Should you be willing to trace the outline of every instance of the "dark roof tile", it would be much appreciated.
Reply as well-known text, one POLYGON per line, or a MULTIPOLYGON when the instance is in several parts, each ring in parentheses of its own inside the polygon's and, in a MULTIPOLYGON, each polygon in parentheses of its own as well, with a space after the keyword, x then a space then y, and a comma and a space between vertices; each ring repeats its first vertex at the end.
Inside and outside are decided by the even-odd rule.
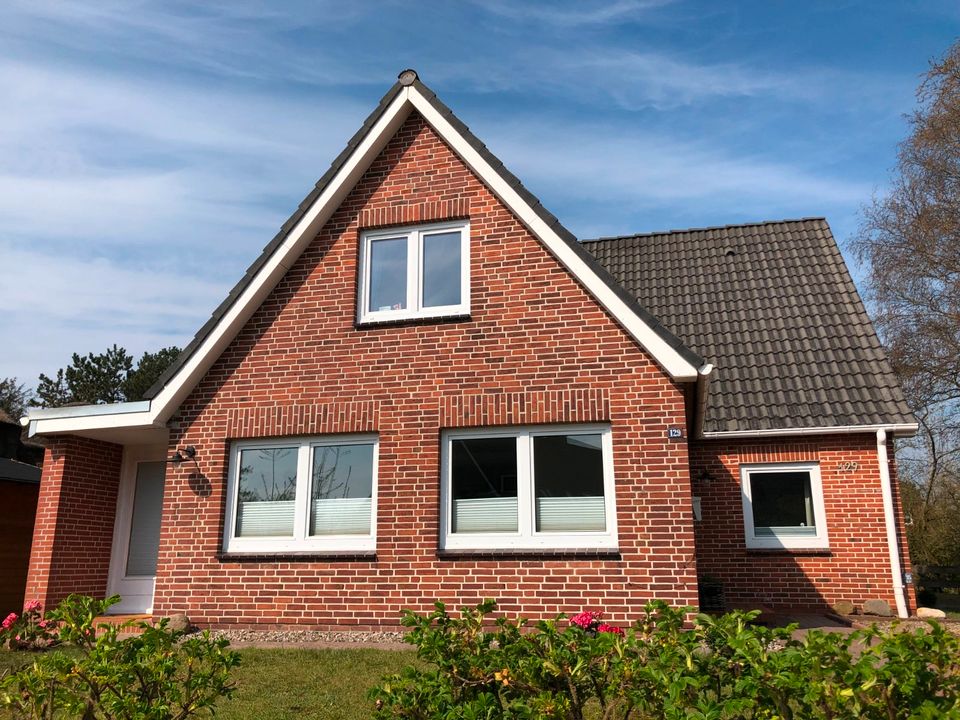
POLYGON ((583 245, 606 267, 617 281, 689 347, 716 366, 704 422, 704 431, 766 430, 844 425, 898 424, 915 422, 826 221, 822 217, 664 232, 585 241, 583 245))

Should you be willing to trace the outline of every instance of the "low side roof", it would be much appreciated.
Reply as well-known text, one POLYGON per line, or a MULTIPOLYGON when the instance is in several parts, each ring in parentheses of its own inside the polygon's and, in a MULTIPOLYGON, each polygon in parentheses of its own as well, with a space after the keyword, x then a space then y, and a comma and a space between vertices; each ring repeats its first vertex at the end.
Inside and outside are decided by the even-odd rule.
POLYGON ((716 366, 704 418, 703 433, 760 431, 862 425, 911 425, 915 421, 825 219, 808 219, 664 232, 586 241, 584 245, 624 287, 690 347, 716 366))

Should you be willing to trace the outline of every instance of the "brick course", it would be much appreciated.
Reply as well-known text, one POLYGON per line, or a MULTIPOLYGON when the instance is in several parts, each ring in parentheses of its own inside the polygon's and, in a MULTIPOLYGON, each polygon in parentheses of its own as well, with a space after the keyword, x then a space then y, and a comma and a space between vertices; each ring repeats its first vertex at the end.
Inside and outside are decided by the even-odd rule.
POLYGON ((190 477, 190 467, 168 470, 155 606, 158 615, 183 610, 200 624, 330 627, 395 627, 402 608, 428 610, 437 598, 457 606, 495 596, 505 612, 537 616, 601 607, 613 621, 636 617, 639 604, 652 596, 683 604, 696 601, 695 566, 686 444, 665 440, 667 426, 684 424, 684 393, 499 202, 416 114, 411 117, 188 399, 171 425, 171 448, 195 444, 206 480, 190 477), (444 427, 608 421, 613 428, 620 553, 612 557, 594 553, 546 553, 535 556, 439 555, 439 434, 444 427), (229 438, 361 432, 376 431, 380 438, 377 557, 238 560, 220 557, 229 438), (468 216, 471 224, 471 318, 355 327, 359 231, 368 227, 468 216))
MULTIPOLYGON (((727 604, 738 607, 823 608, 845 599, 859 606, 866 600, 880 598, 896 608, 892 587, 875 434, 825 435, 799 439, 701 441, 691 444, 690 453, 694 495, 701 497, 702 521, 696 523, 698 573, 722 580, 727 604), (820 467, 830 548, 829 552, 749 550, 745 547, 740 481, 740 464, 817 461, 820 467), (856 463, 857 470, 841 470, 841 463, 856 463)), ((891 447, 890 451, 904 571, 910 570, 891 447)), ((908 599, 909 608, 916 607, 911 587, 908 599)))

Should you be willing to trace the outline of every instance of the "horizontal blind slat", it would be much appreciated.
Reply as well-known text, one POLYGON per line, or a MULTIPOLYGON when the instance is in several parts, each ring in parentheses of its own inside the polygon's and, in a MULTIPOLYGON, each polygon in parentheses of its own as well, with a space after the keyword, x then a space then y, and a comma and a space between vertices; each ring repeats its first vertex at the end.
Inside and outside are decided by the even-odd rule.
POLYGON ((460 499, 453 501, 453 531, 457 533, 496 532, 516 532, 518 528, 518 506, 516 497, 503 497, 501 498, 482 498, 460 499))
POLYGON ((582 497, 549 497, 537 498, 536 503, 538 531, 546 532, 575 531, 602 531, 606 530, 604 496, 584 496, 582 497))

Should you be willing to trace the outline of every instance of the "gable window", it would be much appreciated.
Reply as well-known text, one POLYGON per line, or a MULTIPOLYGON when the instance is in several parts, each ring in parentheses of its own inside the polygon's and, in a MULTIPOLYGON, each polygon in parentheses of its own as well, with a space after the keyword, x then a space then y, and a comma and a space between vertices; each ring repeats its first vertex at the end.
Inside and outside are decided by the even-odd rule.
POLYGON ((443 433, 441 453, 442 479, 442 545, 444 549, 617 548, 611 432, 608 426, 579 426, 453 430, 443 433))
POLYGON ((373 436, 332 436, 325 438, 243 441, 234 443, 231 449, 224 542, 225 552, 370 551, 375 549, 375 525, 377 441, 373 436))
POLYGON ((747 548, 768 549, 827 549, 828 541, 824 505, 819 467, 816 463, 797 464, 741 465, 742 496, 746 544, 747 548))
POLYGON ((470 282, 469 277, 469 224, 465 221, 416 227, 362 232, 358 308, 358 322, 369 322, 465 315, 469 313, 470 282))

